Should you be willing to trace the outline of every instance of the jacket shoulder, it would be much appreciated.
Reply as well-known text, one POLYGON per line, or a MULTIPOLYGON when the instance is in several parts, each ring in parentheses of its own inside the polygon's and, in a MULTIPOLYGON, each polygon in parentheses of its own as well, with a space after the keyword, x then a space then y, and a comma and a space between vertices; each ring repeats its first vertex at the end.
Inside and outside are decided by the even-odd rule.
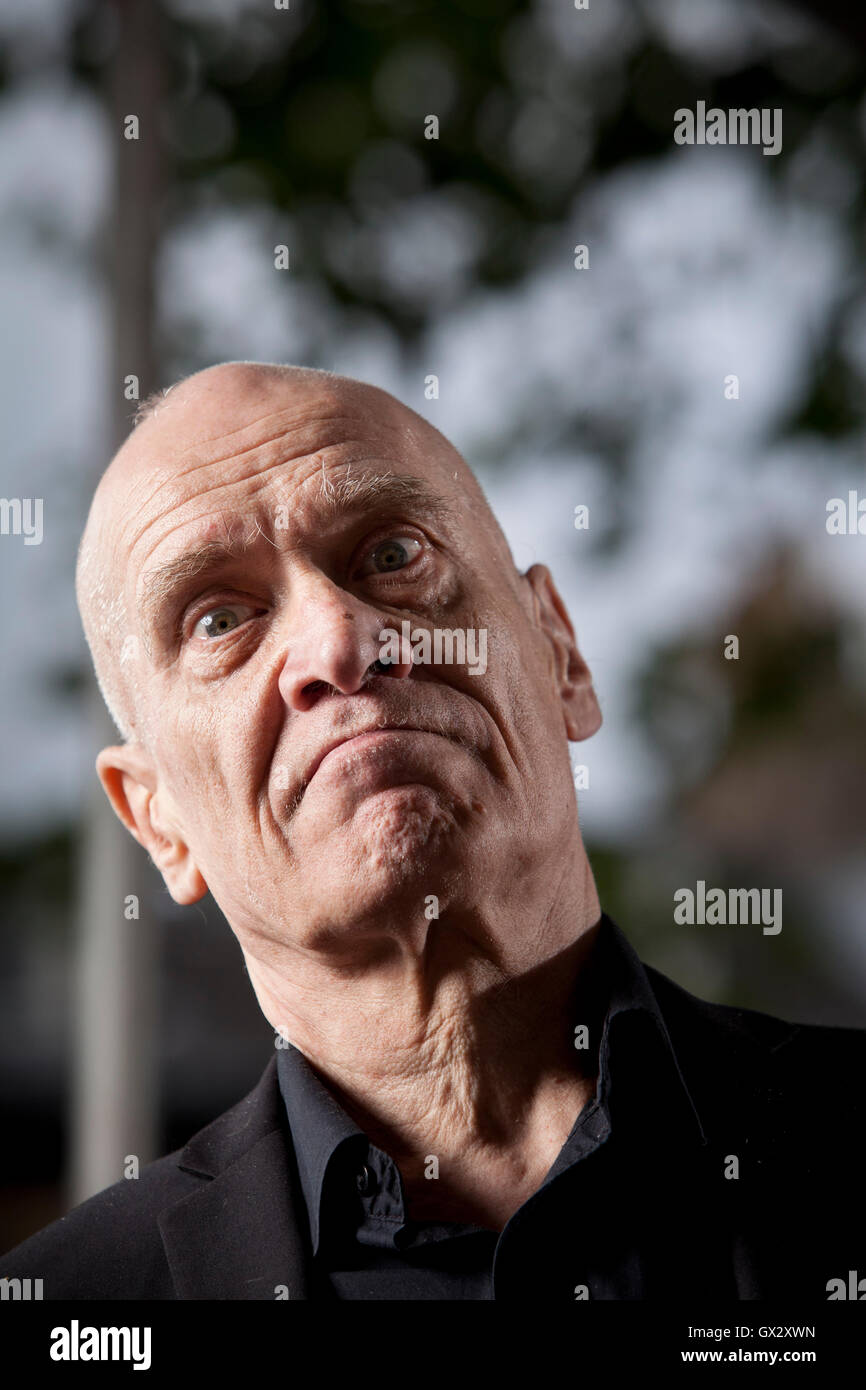
POLYGON ((178 1150, 144 1166, 137 1178, 118 1181, 88 1199, 0 1257, 0 1278, 23 1278, 42 1279, 44 1299, 106 1299, 171 1298, 175 1297, 158 1225, 159 1213, 201 1185, 201 1180, 178 1166, 183 1150, 178 1150))
POLYGON ((819 1113, 837 1145, 844 1145, 849 1156, 862 1154, 866 1123, 866 1093, 854 1081, 866 1065, 866 1029, 795 1023, 755 1010, 718 1004, 698 998, 650 966, 644 966, 683 1075, 701 1116, 725 1124, 733 1114, 749 1115, 756 1129, 773 1132, 778 1143, 806 1134, 808 1119, 819 1113))
POLYGON ((651 966, 643 965, 666 1022, 670 1028, 698 1030, 717 1039, 720 1045, 763 1051, 770 1055, 788 1049, 799 1059, 807 1053, 823 1060, 866 1057, 866 1028, 796 1023, 761 1011, 716 1003, 695 996, 651 966))
POLYGON ((121 1180, 99 1192, 0 1257, 0 1278, 42 1279, 44 1299, 173 1299, 177 1298, 160 1227, 160 1216, 196 1191, 248 1149, 275 1124, 279 1114, 275 1062, 272 1058, 252 1092, 195 1134, 185 1146, 142 1167, 138 1178, 121 1180))

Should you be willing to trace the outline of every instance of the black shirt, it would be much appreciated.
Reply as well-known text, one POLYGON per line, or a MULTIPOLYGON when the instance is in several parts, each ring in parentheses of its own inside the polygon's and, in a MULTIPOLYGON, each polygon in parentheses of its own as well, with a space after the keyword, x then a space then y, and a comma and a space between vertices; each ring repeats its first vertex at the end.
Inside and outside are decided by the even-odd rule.
POLYGON ((583 1108, 541 1186, 508 1220, 501 1232, 470 1224, 408 1220, 398 1165, 357 1127, 299 1050, 288 1044, 278 1052, 278 1072, 307 1210, 314 1272, 312 1297, 347 1299, 490 1299, 520 1296, 584 1299, 641 1299, 671 1292, 670 1280, 679 1279, 689 1293, 689 1254, 702 1262, 701 1290, 720 1296, 734 1296, 724 1237, 700 1196, 687 1197, 698 1177, 704 1133, 643 965, 615 923, 603 913, 593 955, 593 981, 602 982, 607 1003, 598 1010, 604 1024, 596 1048, 596 1096, 583 1108), (673 1203, 680 1213, 676 1238, 672 1239, 670 1211, 673 1203))

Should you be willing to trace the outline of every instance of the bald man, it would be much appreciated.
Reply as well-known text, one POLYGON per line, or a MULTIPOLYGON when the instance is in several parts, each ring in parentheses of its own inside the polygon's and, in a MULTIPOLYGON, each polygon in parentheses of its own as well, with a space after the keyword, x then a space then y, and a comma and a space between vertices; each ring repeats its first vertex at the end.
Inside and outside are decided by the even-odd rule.
POLYGON ((42 1278, 45 1299, 542 1299, 546 1301, 829 1298, 832 1281, 866 1265, 856 1174, 862 1164, 862 1087, 847 1086, 866 1058, 866 1032, 793 1025, 762 1014, 703 1003, 642 962, 601 907, 580 831, 568 746, 599 729, 599 703, 562 599, 543 563, 520 574, 479 487, 460 455, 430 424, 383 391, 324 371, 235 362, 200 372, 153 400, 99 483, 81 544, 77 584, 81 614, 101 688, 123 739, 98 755, 98 776, 119 818, 152 857, 176 903, 194 904, 210 889, 238 939, 261 1010, 274 1032, 275 1052, 255 1090, 178 1150, 95 1196, 0 1260, 7 1279, 42 1278))

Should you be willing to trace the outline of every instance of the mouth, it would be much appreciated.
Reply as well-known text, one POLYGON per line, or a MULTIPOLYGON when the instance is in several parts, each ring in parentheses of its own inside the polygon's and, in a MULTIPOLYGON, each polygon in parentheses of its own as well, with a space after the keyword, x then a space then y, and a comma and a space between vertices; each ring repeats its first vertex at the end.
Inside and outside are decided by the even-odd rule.
POLYGON ((327 758, 333 753, 350 745, 360 747, 367 743, 374 744, 379 737, 399 733, 415 733, 434 734, 436 731, 415 726, 401 724, 392 726, 388 725, 378 725, 359 731, 344 738, 334 740, 323 747, 310 763, 304 774, 303 784, 304 790, 327 758))

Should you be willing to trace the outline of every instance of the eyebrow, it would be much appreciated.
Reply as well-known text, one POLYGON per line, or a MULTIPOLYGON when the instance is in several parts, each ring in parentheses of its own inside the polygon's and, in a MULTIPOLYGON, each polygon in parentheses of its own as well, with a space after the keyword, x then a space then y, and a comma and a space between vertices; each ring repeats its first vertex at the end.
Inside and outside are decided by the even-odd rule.
MULTIPOLYGON (((368 474, 354 478, 348 475, 334 484, 322 475, 317 499, 327 518, 331 520, 376 508, 383 510, 410 505, 421 508, 427 515, 445 522, 456 520, 455 508, 423 480, 412 475, 368 474)), ((273 544, 265 532, 260 529, 244 538, 220 538, 193 545, 146 574, 142 579, 141 598, 145 621, 155 626, 166 603, 198 576, 210 574, 238 559, 263 539, 273 544)))

